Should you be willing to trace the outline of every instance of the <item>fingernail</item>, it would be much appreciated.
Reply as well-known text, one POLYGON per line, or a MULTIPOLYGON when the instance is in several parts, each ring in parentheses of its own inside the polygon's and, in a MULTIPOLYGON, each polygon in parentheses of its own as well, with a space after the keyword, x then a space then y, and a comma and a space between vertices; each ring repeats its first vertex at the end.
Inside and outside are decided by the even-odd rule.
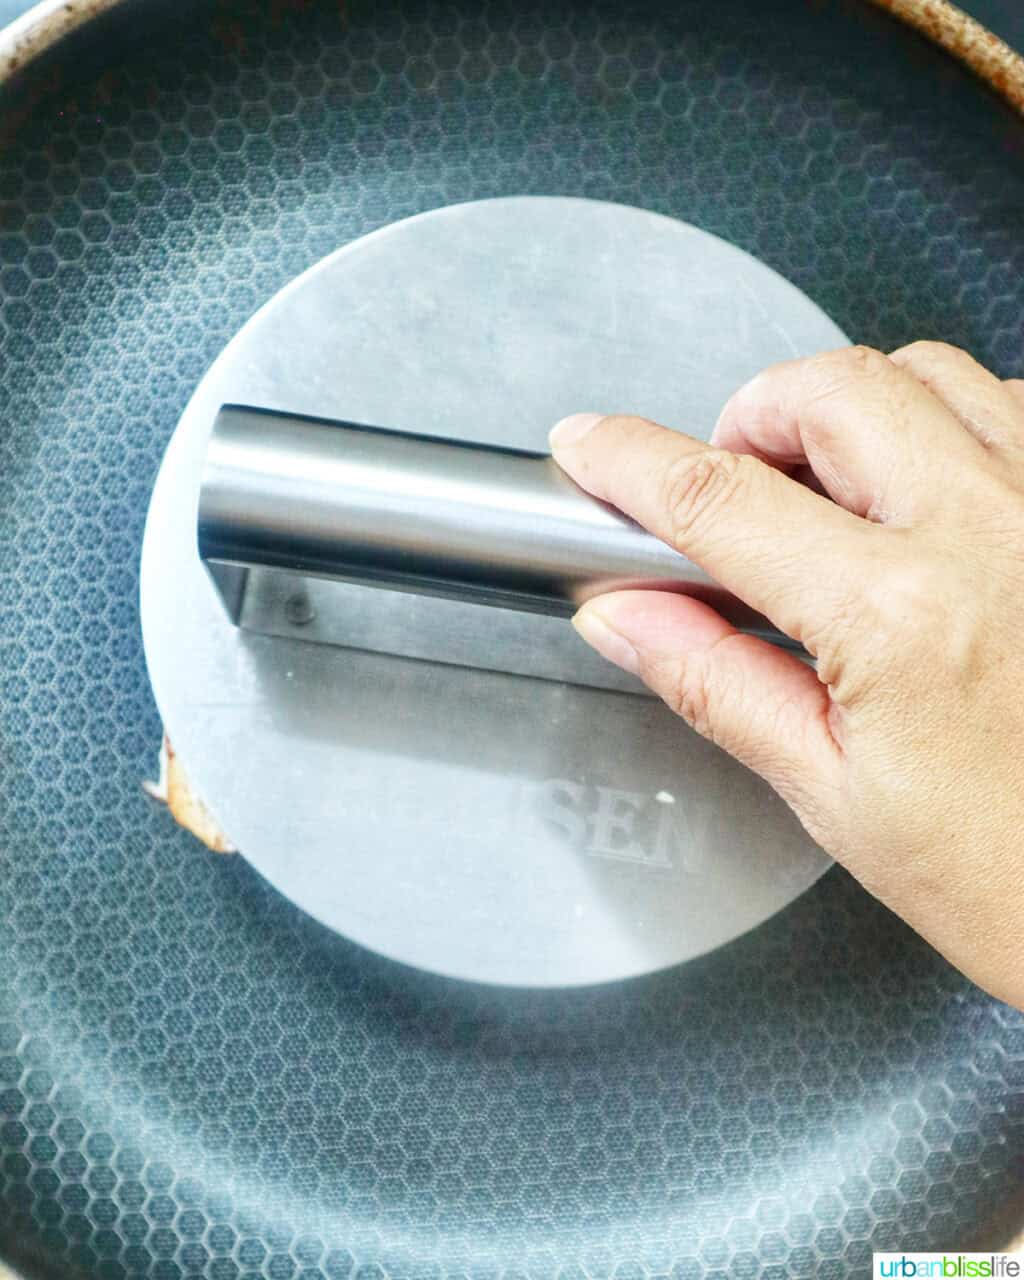
POLYGON ((556 424, 552 429, 549 435, 549 440, 552 447, 558 446, 563 447, 577 443, 585 436, 602 420, 605 415, 594 413, 578 413, 565 418, 556 424))
POLYGON ((631 643, 601 617, 596 606, 589 605, 580 610, 572 619, 572 624, 580 636, 603 657, 631 674, 639 675, 641 668, 639 655, 631 643))

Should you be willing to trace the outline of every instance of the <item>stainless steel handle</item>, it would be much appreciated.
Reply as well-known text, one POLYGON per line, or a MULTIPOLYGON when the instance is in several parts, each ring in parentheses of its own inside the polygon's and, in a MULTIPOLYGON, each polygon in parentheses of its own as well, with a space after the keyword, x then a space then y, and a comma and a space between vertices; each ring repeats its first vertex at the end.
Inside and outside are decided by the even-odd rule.
POLYGON ((548 456, 237 406, 224 406, 214 422, 201 489, 198 524, 199 554, 212 567, 220 567, 221 588, 232 567, 260 566, 565 617, 594 595, 628 587, 678 591, 706 600, 738 626, 790 645, 760 616, 722 589, 703 571, 623 515, 581 490, 548 456))

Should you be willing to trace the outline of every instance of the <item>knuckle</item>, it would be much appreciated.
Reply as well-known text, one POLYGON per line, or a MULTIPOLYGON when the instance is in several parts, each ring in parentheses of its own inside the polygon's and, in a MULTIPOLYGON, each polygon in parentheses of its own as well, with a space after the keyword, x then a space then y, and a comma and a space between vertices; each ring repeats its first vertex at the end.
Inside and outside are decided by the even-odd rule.
POLYGON ((727 508, 750 480, 752 472, 762 465, 756 459, 724 450, 710 449, 696 456, 682 458, 670 464, 663 478, 663 501, 668 513, 673 542, 677 549, 685 550, 709 518, 727 508))
POLYGON ((721 661, 726 649, 745 646, 751 642, 751 638, 740 633, 732 633, 724 636, 702 654, 675 660, 668 669, 657 673, 656 687, 671 710, 703 737, 735 754, 742 754, 746 748, 747 717, 736 715, 737 708, 744 706, 747 692, 740 668, 721 661))
POLYGON ((929 367, 939 363, 962 359, 966 353, 949 343, 935 340, 918 340, 901 349, 898 354, 903 362, 929 367))
POLYGON ((926 561, 890 566, 865 588, 864 604, 871 622, 889 637, 909 634, 919 629, 930 630, 944 608, 943 603, 948 583, 946 574, 926 561))
POLYGON ((885 377, 893 370, 889 358, 876 349, 863 345, 856 345, 851 347, 812 358, 810 364, 812 374, 816 376, 823 392, 843 390, 852 382, 885 377))
POLYGON ((794 416, 800 421, 803 431, 827 448, 848 429, 848 420, 855 409, 863 414, 867 400, 889 413, 896 413, 900 396, 898 383, 892 383, 896 369, 888 357, 873 348, 858 346, 810 358, 793 405, 794 416))
POLYGON ((962 392, 972 384, 991 381, 993 376, 966 351, 951 344, 939 341, 923 340, 914 343, 896 354, 897 358, 894 362, 899 368, 906 371, 927 389, 939 392, 940 398, 944 398, 942 391, 944 386, 950 390, 956 387, 962 392))

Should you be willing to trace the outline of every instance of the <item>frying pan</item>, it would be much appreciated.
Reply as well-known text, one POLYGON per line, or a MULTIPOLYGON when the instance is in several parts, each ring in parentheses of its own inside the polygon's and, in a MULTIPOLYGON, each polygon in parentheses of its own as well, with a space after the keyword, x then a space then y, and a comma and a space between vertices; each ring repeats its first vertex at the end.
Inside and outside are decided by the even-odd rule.
POLYGON ((65 5, 20 43, 3 93, 0 231, 0 1255, 29 1276, 235 1277, 864 1276, 874 1249, 997 1248, 1011 1236, 1024 1172, 1024 1018, 976 990, 838 868, 762 927, 692 964, 629 982, 564 992, 482 988, 405 969, 330 934, 278 896, 242 859, 208 855, 140 793, 161 731, 143 664, 135 590, 143 519, 162 451, 195 383, 241 323, 291 277, 354 236, 429 207, 495 195, 561 193, 636 204, 695 223, 740 245, 792 279, 855 338, 888 349, 917 336, 962 343, 1003 376, 1020 370, 1024 267, 1024 125, 1014 110, 939 48, 862 3, 742 0, 567 4, 403 0, 399 1, 65 5))

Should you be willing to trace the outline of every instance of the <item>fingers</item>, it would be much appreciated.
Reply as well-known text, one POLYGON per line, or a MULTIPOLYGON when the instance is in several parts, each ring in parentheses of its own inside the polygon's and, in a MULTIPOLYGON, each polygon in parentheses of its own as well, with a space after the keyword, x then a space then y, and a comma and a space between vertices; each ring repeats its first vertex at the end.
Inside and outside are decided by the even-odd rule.
POLYGON ((829 496, 849 511, 877 522, 903 524, 932 508, 945 491, 938 478, 952 465, 965 463, 978 446, 966 436, 947 407, 912 375, 878 352, 867 348, 856 347, 772 367, 747 384, 726 404, 712 437, 714 446, 756 456, 788 470, 807 462, 829 496))
POLYGON ((1020 399, 1013 393, 1013 383, 1004 383, 961 349, 939 342, 917 342, 891 353, 890 360, 899 368, 910 374, 941 401, 971 435, 987 448, 1011 448, 1024 446, 1024 418, 1020 399))
POLYGON ((624 591, 598 597, 584 606, 573 621, 578 631, 600 654, 637 675, 691 726, 762 776, 801 811, 824 801, 824 793, 838 782, 842 751, 834 736, 828 693, 812 669, 793 656, 762 640, 737 632, 708 606, 693 599, 662 592, 624 591))
POLYGON ((588 415, 567 419, 550 434, 555 459, 583 488, 620 509, 706 570, 727 589, 770 619, 778 628, 817 655, 819 638, 856 611, 861 583, 871 571, 872 539, 879 531, 762 462, 714 448, 643 419, 588 415))

